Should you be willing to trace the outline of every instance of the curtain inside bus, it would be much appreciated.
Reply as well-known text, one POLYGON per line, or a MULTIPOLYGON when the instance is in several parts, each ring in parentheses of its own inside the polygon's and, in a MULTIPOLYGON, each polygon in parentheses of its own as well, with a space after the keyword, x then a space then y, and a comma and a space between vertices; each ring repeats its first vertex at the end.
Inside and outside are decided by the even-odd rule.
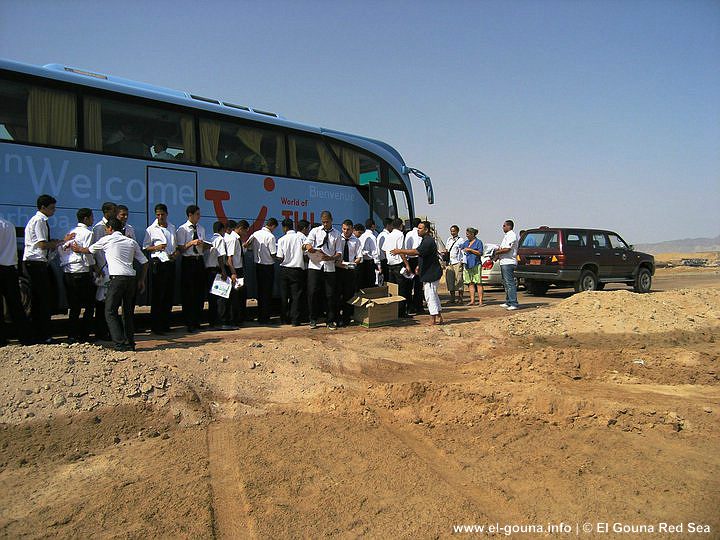
POLYGON ((29 91, 27 107, 28 121, 28 138, 30 142, 65 147, 75 147, 77 143, 76 120, 76 101, 74 95, 47 89, 31 87, 29 91))
POLYGON ((220 127, 219 123, 206 120, 200 120, 200 134, 201 156, 203 164, 215 166, 219 166, 219 162, 217 160, 219 145, 220 127))

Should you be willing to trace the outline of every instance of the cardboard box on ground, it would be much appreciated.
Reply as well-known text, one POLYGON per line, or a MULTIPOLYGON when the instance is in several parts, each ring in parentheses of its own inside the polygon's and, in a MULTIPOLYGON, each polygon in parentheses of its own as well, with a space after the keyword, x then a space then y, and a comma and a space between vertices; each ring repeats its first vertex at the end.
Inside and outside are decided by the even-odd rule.
POLYGON ((390 325, 399 322, 399 304, 406 300, 398 294, 398 285, 393 283, 389 283, 383 286, 361 289, 349 302, 354 308, 354 320, 363 326, 370 328, 371 327, 390 325))

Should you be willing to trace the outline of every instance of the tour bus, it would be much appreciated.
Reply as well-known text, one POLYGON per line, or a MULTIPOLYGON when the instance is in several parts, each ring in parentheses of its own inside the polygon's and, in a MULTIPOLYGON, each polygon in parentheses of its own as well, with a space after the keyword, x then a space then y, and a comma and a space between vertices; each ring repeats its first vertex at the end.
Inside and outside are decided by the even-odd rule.
POLYGON ((430 177, 407 165, 395 149, 382 141, 329 129, 314 127, 286 120, 278 114, 220 100, 57 64, 38 67, 0 59, 0 215, 17 226, 19 238, 28 220, 36 213, 36 197, 47 192, 57 199, 57 213, 48 220, 52 237, 58 238, 75 226, 77 208, 93 208, 96 223, 102 216, 100 208, 105 200, 126 205, 140 244, 146 227, 154 221, 154 207, 158 202, 168 205, 170 222, 178 226, 186 221, 185 207, 196 203, 201 209, 202 223, 210 235, 214 221, 246 219, 254 232, 270 217, 319 222, 321 210, 330 210, 338 223, 347 218, 360 223, 372 216, 381 228, 383 217, 399 217, 408 222, 415 215, 410 174, 417 176, 424 184, 429 204, 434 203, 430 177))

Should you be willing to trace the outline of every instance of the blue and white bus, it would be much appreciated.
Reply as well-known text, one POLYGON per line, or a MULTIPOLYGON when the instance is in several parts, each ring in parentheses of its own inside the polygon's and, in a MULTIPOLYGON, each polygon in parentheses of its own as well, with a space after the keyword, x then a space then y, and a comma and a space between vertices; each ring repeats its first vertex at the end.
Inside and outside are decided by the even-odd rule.
POLYGON ((268 217, 319 222, 320 211, 329 209, 337 220, 349 219, 362 222, 371 216, 380 224, 385 217, 413 218, 414 210, 410 173, 423 180, 429 203, 433 202, 431 179, 418 170, 408 167, 396 150, 384 142, 338 131, 291 122, 271 112, 53 63, 42 67, 0 60, 0 215, 21 229, 36 212, 36 198, 44 192, 57 198, 57 213, 48 221, 54 238, 76 226, 75 211, 84 206, 95 210, 96 221, 101 217, 100 208, 104 200, 126 205, 141 243, 144 229, 154 220, 153 207, 160 201, 169 207, 169 220, 179 226, 186 220, 185 208, 192 203, 200 206, 204 226, 210 231, 214 220, 246 219, 256 231, 268 217))

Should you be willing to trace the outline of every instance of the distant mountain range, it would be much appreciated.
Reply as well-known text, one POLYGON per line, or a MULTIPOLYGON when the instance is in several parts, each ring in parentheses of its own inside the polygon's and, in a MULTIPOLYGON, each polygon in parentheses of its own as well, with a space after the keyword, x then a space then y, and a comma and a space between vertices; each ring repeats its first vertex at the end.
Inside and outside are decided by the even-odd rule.
POLYGON ((635 249, 641 251, 647 252, 651 254, 670 253, 689 253, 713 251, 720 251, 720 235, 713 238, 698 238, 675 240, 666 241, 648 244, 635 244, 635 249))

